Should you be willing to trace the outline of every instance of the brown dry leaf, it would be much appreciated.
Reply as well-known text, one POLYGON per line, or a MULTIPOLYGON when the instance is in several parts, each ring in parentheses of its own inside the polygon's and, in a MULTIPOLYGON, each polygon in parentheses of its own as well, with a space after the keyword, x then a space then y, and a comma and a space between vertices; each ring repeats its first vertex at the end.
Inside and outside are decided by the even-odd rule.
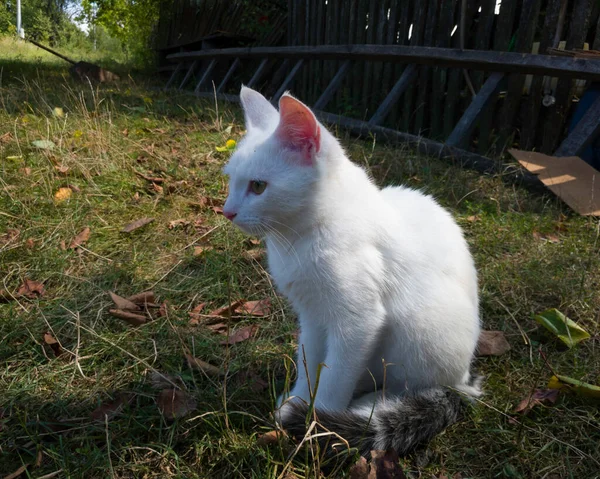
POLYGON ((4 479, 15 479, 20 476, 26 471, 29 466, 29 464, 25 465, 23 465, 19 467, 16 471, 4 477, 4 479))
POLYGON ((90 415, 91 419, 94 421, 100 421, 104 422, 107 416, 109 420, 111 419, 121 412, 124 406, 128 404, 133 400, 134 396, 132 393, 118 393, 114 400, 102 404, 95 409, 90 415))
POLYGON ((1 135, 0 136, 0 144, 5 143, 7 143, 13 139, 12 134, 11 132, 7 132, 1 135))
POLYGON ((132 198, 132 199, 134 202, 138 202, 140 199, 140 197, 139 192, 136 192, 132 198))
POLYGON ((152 185, 152 190, 159 194, 163 194, 164 189, 163 188, 163 187, 153 182, 152 185))
POLYGON ((60 248, 62 251, 66 251, 67 249, 66 243, 63 239, 60 243, 60 248))
POLYGON ((214 249, 212 246, 195 246, 194 248, 193 255, 196 256, 200 256, 206 252, 210 251, 214 249))
POLYGON ((177 219, 179 220, 174 220, 169 222, 168 227, 169 231, 179 227, 185 227, 189 225, 190 225, 190 221, 182 219, 177 219))
POLYGON ((146 316, 130 312, 117 309, 110 309, 109 312, 112 315, 116 317, 124 320, 134 326, 139 326, 145 324, 147 320, 146 316))
POLYGON ((153 222, 155 218, 149 218, 145 217, 147 218, 142 218, 132 222, 126 225, 122 230, 122 232, 127 233, 129 233, 153 222))
POLYGON ((165 300, 159 307, 158 313, 158 317, 166 317, 168 313, 167 309, 168 307, 167 303, 165 300))
POLYGON ((186 361, 190 369, 201 371, 209 376, 223 376, 224 372, 219 368, 197 358, 189 354, 185 354, 186 361))
POLYGON ((32 171, 30 167, 25 167, 18 170, 25 176, 30 176, 32 171))
POLYGON ((210 209, 212 209, 214 213, 219 214, 223 214, 223 208, 219 206, 215 206, 210 209))
POLYGON ((221 334, 227 334, 228 327, 227 324, 223 323, 217 323, 215 324, 207 324, 206 327, 216 333, 221 334))
POLYGON ((258 246, 262 243, 261 242, 259 239, 255 238, 250 238, 249 240, 248 238, 248 243, 253 246, 258 246))
POLYGON ((258 261, 264 256, 265 252, 265 250, 261 248, 257 248, 249 250, 248 250, 243 253, 243 256, 246 260, 251 261, 253 260, 258 261))
POLYGON ((170 388, 172 389, 163 389, 159 394, 157 398, 157 402, 159 409, 165 418, 169 420, 185 417, 190 412, 196 408, 196 402, 186 391, 170 388))
POLYGON ((160 372, 156 370, 149 371, 149 378, 151 386, 155 389, 159 389, 172 388, 174 385, 183 386, 183 383, 180 377, 173 376, 165 373, 160 372))
POLYGON ((24 283, 20 286, 17 292, 17 296, 24 296, 31 299, 35 299, 44 296, 45 288, 43 284, 37 281, 26 279, 24 283))
POLYGON ((111 298, 117 309, 124 310, 136 311, 140 311, 141 308, 134 302, 120 296, 114 293, 109 291, 109 295, 111 298))
POLYGON ((209 316, 230 317, 237 308, 241 306, 244 302, 244 300, 239 300, 234 302, 229 305, 219 308, 208 313, 209 316))
POLYGON ((537 231, 533 231, 533 237, 538 240, 541 240, 555 244, 560 243, 560 239, 559 236, 553 233, 541 233, 537 231))
POLYGON ((201 311, 203 310, 207 303, 201 303, 196 306, 188 313, 191 319, 189 322, 190 325, 195 325, 199 324, 199 320, 201 316, 201 311))
POLYGON ((498 356, 503 354, 510 350, 511 348, 503 332, 501 331, 481 331, 476 351, 478 356, 498 356))
POLYGON ((231 345, 248 340, 255 335, 258 329, 258 325, 253 325, 244 327, 238 329, 231 334, 229 336, 226 340, 220 342, 223 346, 228 344, 231 345))
POLYGON ((261 300, 255 301, 249 301, 236 308, 235 312, 239 314, 245 314, 260 317, 268 316, 271 311, 271 302, 269 298, 261 300))
POLYGON ((276 430, 272 430, 258 436, 256 441, 258 446, 262 446, 262 447, 270 445, 277 444, 282 440, 287 439, 287 435, 282 431, 276 430))
POLYGON ((90 237, 91 233, 91 229, 89 227, 85 227, 79 234, 74 237, 69 246, 70 249, 74 249, 82 245, 88 241, 90 237))
POLYGON ((27 248, 32 249, 35 247, 35 242, 33 238, 28 238, 25 243, 27 248))
POLYGON ((396 451, 392 450, 386 451, 371 451, 371 456, 370 469, 368 479, 407 479, 401 468, 399 462, 399 457, 396 451))
POLYGON ((523 414, 527 414, 534 406, 546 403, 549 404, 554 404, 558 398, 559 390, 557 389, 537 389, 533 394, 529 395, 520 402, 515 409, 514 412, 523 412, 523 414))
POLYGON ((123 136, 126 136, 127 137, 129 133, 129 132, 128 128, 126 128, 123 130, 122 131, 123 136))
POLYGON ((55 357, 59 357, 63 352, 63 351, 59 343, 55 338, 50 332, 45 332, 43 336, 44 343, 50 347, 54 353, 55 357))
POLYGON ((480 220, 480 216, 478 215, 472 215, 468 217, 465 219, 469 222, 476 222, 480 220))
POLYGON ((1 236, 0 239, 0 244, 6 245, 13 241, 17 240, 21 233, 19 229, 10 229, 6 230, 6 233, 1 236))
POLYGON ((125 299, 131 302, 142 306, 148 303, 154 303, 156 298, 153 291, 146 291, 133 295, 125 299))
POLYGON ((356 463, 349 469, 348 475, 349 479, 368 479, 369 475, 369 467, 366 458, 362 456, 360 456, 356 463))
POLYGON ((70 168, 66 166, 61 164, 62 165, 55 165, 55 168, 58 173, 62 175, 67 175, 70 170, 70 168))
POLYGON ((204 218, 200 217, 199 217, 194 220, 194 228, 199 228, 204 226, 205 220, 204 218))
POLYGON ((244 370, 237 373, 236 383, 240 385, 244 385, 250 388, 254 392, 261 392, 268 388, 269 384, 257 374, 251 370, 244 370))

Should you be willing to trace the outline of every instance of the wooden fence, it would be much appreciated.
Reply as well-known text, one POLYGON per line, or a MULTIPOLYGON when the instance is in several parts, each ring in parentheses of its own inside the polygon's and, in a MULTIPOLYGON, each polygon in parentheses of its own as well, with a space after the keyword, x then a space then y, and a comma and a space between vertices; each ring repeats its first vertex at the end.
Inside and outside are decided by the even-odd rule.
MULTIPOLYGON (((599 0, 287 0, 287 11, 280 21, 287 37, 287 45, 329 45, 370 44, 443 47, 547 54, 549 48, 570 50, 583 48, 600 49, 599 0)), ((346 63, 343 80, 327 107, 327 111, 362 120, 370 119, 406 69, 412 68, 405 77, 412 81, 386 117, 382 125, 397 130, 425 136, 442 142, 446 141, 464 112, 490 76, 483 71, 424 65, 414 65, 379 61, 354 60, 346 63)), ((573 107, 577 84, 572 77, 549 78, 515 73, 501 79, 499 87, 501 94, 486 104, 467 148, 485 155, 493 155, 508 145, 552 153, 565 135, 566 123, 573 107)), ((308 104, 313 105, 333 79, 345 60, 306 58, 289 89, 308 104)), ((227 90, 236 94, 240 82, 230 80, 227 90)), ((248 77, 243 61, 237 70, 240 78, 248 77)), ((290 63, 277 73, 283 78, 294 65, 290 63)), ((230 17, 229 31, 235 31, 237 20, 230 17)), ((215 2, 233 6, 237 2, 215 2)))
MULTIPOLYGON (((600 49, 600 29, 598 25, 599 2, 595 0, 360 0, 288 0, 288 25, 287 40, 289 45, 370 44, 432 46, 487 50, 546 53, 549 48, 583 49, 585 42, 593 49, 600 49)), ((488 105, 472 138, 470 147, 485 155, 502 148, 513 140, 522 148, 553 152, 564 135, 565 124, 573 104, 574 81, 565 77, 553 82, 541 77, 527 78, 523 75, 511 75, 502 83, 500 98, 488 105)), ((385 125, 398 130, 419 134, 442 141, 446 139, 471 101, 473 93, 463 70, 421 66, 418 70, 418 79, 408 89, 387 118, 385 125)), ((352 70, 328 107, 330 111, 361 119, 369 118, 407 66, 377 62, 353 62, 352 70)), ((306 62, 301 75, 292 88, 293 92, 309 104, 315 101, 338 69, 341 63, 316 61, 306 62)), ((469 71, 468 75, 474 91, 479 91, 488 75, 477 71, 469 71)))

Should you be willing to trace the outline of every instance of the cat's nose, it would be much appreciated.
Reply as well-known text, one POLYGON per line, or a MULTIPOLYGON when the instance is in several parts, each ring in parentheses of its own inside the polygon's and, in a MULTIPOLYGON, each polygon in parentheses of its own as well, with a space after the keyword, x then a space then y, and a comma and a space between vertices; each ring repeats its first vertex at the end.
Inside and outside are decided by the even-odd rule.
POLYGON ((238 214, 230 211, 223 211, 223 215, 229 220, 232 221, 237 215, 238 214))

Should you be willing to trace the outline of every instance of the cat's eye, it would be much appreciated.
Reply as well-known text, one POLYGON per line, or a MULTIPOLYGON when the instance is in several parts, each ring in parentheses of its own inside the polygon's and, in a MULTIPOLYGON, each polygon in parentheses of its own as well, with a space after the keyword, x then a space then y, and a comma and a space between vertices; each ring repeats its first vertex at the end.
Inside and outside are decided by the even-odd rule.
POLYGON ((265 191, 267 184, 266 182, 258 180, 251 180, 250 183, 249 187, 252 192, 257 195, 261 194, 265 191))

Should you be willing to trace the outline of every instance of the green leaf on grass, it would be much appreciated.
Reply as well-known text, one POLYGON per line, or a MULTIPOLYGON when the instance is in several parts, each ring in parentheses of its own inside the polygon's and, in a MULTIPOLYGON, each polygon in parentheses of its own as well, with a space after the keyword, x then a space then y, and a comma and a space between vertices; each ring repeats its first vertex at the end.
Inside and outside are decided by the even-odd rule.
POLYGON ((36 140, 32 142, 32 145, 37 148, 48 150, 51 150, 55 148, 55 143, 49 140, 36 140))
POLYGON ((579 396, 600 399, 600 386, 598 386, 587 383, 568 377, 560 375, 556 375, 551 377, 548 384, 548 388, 561 390, 562 389, 567 389, 572 391, 579 396))
POLYGON ((590 334, 555 308, 551 308, 539 314, 534 316, 535 321, 537 322, 553 333, 570 348, 574 346, 579 342, 590 337, 590 334))

